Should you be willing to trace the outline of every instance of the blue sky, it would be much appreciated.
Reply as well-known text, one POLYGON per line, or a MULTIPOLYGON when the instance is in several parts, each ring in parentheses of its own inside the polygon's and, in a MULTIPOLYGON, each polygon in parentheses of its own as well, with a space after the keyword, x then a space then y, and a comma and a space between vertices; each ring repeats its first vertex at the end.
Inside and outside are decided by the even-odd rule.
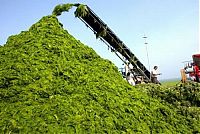
MULTIPOLYGON (((0 44, 2 45, 6 43, 7 38, 11 35, 19 34, 22 31, 28 30, 31 25, 35 23, 44 16, 49 15, 57 4, 66 3, 82 3, 88 5, 116 34, 132 51, 147 68, 149 68, 147 57, 146 47, 144 44, 144 39, 142 38, 144 34, 148 37, 147 39, 148 45, 147 45, 150 64, 150 69, 155 65, 159 65, 159 70, 162 74, 159 79, 175 78, 180 77, 180 69, 185 65, 181 62, 191 59, 192 54, 198 53, 199 49, 199 4, 198 0, 128 0, 124 1, 108 0, 79 0, 81 1, 73 0, 14 0, 0 0, 0 44)), ((105 44, 101 41, 96 39, 92 31, 83 24, 79 19, 74 17, 74 8, 70 12, 62 14, 59 19, 63 24, 65 29, 76 38, 85 44, 91 47, 102 57, 111 60, 117 67, 122 67, 122 63, 118 57, 113 53, 110 52, 105 44)))

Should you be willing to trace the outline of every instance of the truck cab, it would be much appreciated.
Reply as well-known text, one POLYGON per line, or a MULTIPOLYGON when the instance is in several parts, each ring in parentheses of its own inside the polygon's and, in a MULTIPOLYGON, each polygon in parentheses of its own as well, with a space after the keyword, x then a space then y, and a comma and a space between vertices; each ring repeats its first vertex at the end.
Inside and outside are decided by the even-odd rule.
POLYGON ((200 54, 195 54, 192 56, 193 60, 193 71, 194 69, 193 73, 194 78, 195 76, 195 81, 200 82, 200 54))

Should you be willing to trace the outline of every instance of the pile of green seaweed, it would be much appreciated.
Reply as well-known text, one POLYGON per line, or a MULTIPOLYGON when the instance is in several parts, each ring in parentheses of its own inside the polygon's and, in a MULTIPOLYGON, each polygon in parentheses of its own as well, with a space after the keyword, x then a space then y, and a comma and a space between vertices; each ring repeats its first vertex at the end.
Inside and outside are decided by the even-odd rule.
POLYGON ((55 16, 45 16, 38 22, 30 27, 29 31, 24 31, 17 35, 9 37, 5 45, 0 46, 0 119, 0 133, 92 133, 169 133, 196 133, 200 132, 200 119, 180 112, 180 109, 174 105, 152 96, 147 92, 142 91, 138 88, 130 86, 121 76, 117 68, 113 63, 98 56, 94 50, 83 44, 72 36, 64 29, 55 16))

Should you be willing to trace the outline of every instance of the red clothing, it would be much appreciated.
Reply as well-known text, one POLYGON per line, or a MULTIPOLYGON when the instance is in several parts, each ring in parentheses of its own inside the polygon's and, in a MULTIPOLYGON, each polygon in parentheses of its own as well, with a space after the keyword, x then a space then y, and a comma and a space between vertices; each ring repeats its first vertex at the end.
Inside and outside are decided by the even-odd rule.
POLYGON ((199 73, 199 68, 196 64, 194 67, 194 73, 197 74, 199 73))

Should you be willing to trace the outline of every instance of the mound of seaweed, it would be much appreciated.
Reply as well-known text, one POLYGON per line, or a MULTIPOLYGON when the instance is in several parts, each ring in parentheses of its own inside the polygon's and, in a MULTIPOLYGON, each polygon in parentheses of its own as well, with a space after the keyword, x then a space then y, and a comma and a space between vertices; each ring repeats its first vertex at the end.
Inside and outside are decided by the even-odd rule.
POLYGON ((23 31, 18 35, 10 36, 6 44, 0 47, 0 119, 0 132, 3 133, 91 133, 196 133, 200 132, 199 120, 183 114, 179 113, 179 109, 172 105, 163 103, 158 99, 150 97, 147 93, 130 86, 121 76, 117 69, 110 61, 103 59, 95 53, 95 51, 74 38, 64 29, 55 16, 45 16, 27 31, 23 31))
MULTIPOLYGON (((145 89, 143 90, 146 90, 148 94, 154 98, 158 98, 165 101, 166 102, 170 103, 178 107, 178 106, 193 107, 200 107, 200 84, 195 82, 189 82, 185 83, 178 83, 176 86, 168 87, 159 86, 154 84, 150 84, 143 86, 139 86, 145 89)), ((200 115, 198 115, 199 116, 200 118, 200 115)))
POLYGON ((200 124, 200 83, 188 81, 187 83, 177 83, 176 86, 161 86, 153 84, 140 85, 136 86, 145 92, 150 96, 153 98, 155 98, 161 100, 161 102, 171 104, 178 108, 180 113, 188 118, 193 118, 197 119, 199 123, 197 124, 200 124))

